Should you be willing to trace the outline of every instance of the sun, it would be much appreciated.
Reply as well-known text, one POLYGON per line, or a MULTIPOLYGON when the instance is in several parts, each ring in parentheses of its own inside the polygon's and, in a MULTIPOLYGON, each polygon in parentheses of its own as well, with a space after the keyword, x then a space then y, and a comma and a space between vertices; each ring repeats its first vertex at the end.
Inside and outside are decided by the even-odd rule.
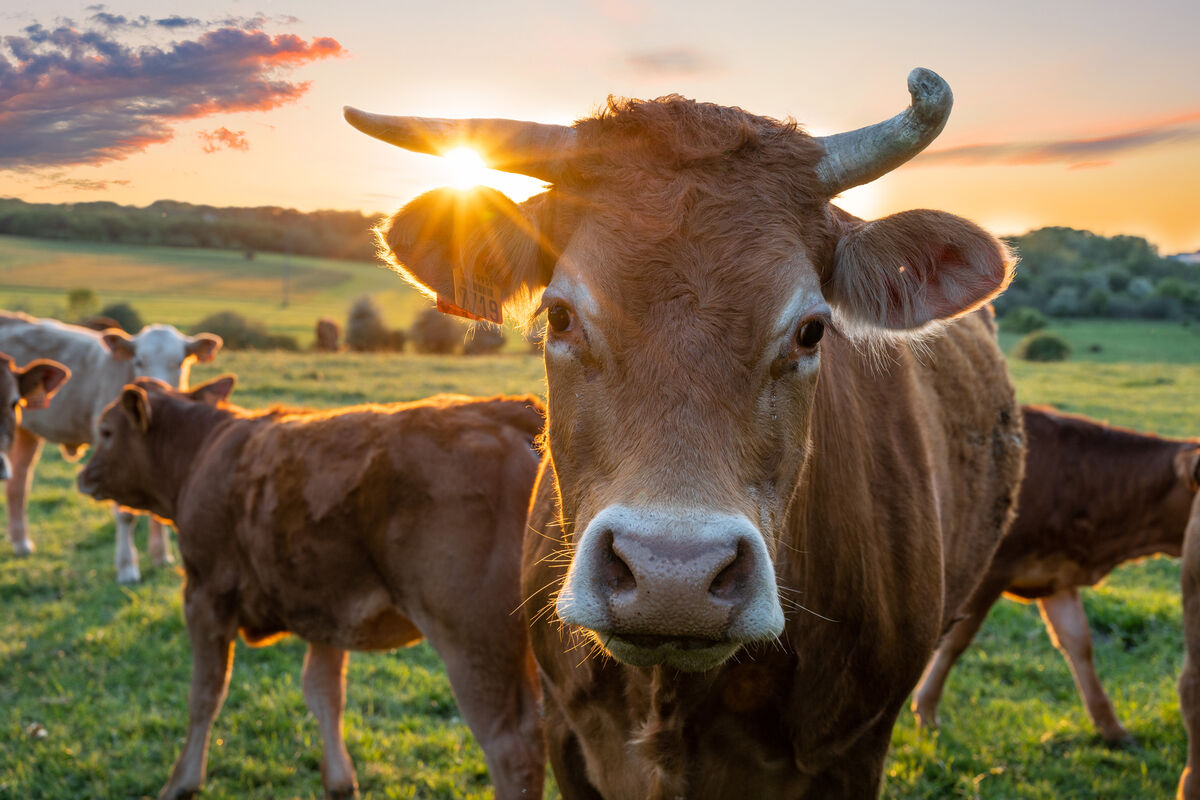
POLYGON ((478 153, 469 147, 461 146, 445 152, 443 156, 446 164, 449 168, 451 185, 458 189, 468 189, 478 185, 488 184, 491 179, 491 173, 478 153))

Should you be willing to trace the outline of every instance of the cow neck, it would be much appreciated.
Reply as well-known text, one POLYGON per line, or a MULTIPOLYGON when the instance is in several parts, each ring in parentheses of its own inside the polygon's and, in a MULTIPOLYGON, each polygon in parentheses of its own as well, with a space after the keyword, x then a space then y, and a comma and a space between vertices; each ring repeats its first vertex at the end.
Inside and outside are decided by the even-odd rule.
POLYGON ((154 427, 161 434, 150 438, 152 463, 158 467, 155 477, 159 497, 170 509, 168 516, 173 519, 179 497, 203 451, 225 423, 239 416, 241 409, 228 405, 214 407, 204 403, 166 396, 155 397, 152 409, 154 427))

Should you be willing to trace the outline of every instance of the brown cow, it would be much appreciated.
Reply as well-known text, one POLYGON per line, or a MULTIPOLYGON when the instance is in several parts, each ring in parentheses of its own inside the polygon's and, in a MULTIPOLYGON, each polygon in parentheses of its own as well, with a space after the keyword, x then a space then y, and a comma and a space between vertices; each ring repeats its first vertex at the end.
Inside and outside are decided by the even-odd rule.
POLYGON ((942 641, 914 697, 912 707, 922 725, 937 726, 937 709, 947 675, 1002 593, 1025 602, 1036 600, 1052 640, 1067 659, 1092 722, 1106 742, 1130 741, 1099 681, 1092 660, 1092 640, 1077 587, 1094 585, 1122 562, 1158 553, 1179 556, 1195 487, 1195 471, 1200 460, 1200 440, 1172 440, 1144 434, 1046 408, 1022 407, 1027 446, 1025 476, 1019 496, 1016 518, 958 621, 942 641))
POLYGON ((837 193, 896 168, 934 138, 950 112, 950 88, 934 73, 916 69, 908 78, 914 106, 892 120, 852 133, 816 140, 787 123, 672 96, 653 101, 613 101, 597 116, 566 127, 500 120, 432 120, 345 112, 351 124, 390 143, 426 152, 464 143, 480 148, 492 166, 549 180, 551 189, 518 206, 494 192, 430 192, 394 215, 383 236, 399 268, 447 307, 495 320, 527 299, 547 312, 548 448, 526 535, 523 581, 541 671, 550 758, 564 798, 865 798, 877 795, 893 723, 946 626, 976 584, 1011 515, 1021 464, 1020 418, 989 312, 964 316, 1001 290, 1012 276, 1004 245, 968 221, 939 211, 912 211, 867 223, 829 204, 837 193))
POLYGON ((78 479, 80 490, 175 521, 186 575, 183 603, 194 654, 187 741, 160 798, 190 797, 203 782, 209 729, 225 696, 232 666, 234 636, 239 632, 250 645, 267 644, 289 631, 309 642, 303 673, 304 697, 321 727, 323 782, 329 797, 356 795, 356 774, 343 743, 342 720, 347 651, 391 649, 427 639, 443 659, 464 719, 482 745, 498 798, 541 797, 545 758, 538 717, 538 687, 525 629, 518 614, 520 542, 539 457, 532 446, 543 422, 537 399, 440 396, 413 403, 363 406, 335 411, 247 410, 205 404, 227 396, 234 379, 227 376, 182 394, 157 381, 139 379, 106 408, 98 424, 98 447, 78 479))
POLYGON ((47 407, 52 397, 70 376, 70 370, 61 364, 47 359, 37 359, 19 368, 8 355, 0 353, 0 480, 9 480, 14 475, 9 455, 17 429, 21 422, 22 409, 41 409, 47 407))

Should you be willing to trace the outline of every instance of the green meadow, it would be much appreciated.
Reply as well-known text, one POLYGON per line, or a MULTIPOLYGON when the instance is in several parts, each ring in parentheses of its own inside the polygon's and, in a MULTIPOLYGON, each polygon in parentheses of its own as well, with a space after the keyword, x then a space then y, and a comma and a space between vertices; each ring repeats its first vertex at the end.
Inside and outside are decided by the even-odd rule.
MULTIPOLYGON (((112 514, 74 490, 75 465, 47 446, 37 473, 28 517, 38 552, 23 560, 0 548, 0 798, 152 798, 165 780, 183 741, 190 660, 176 570, 152 568, 143 552, 143 584, 124 588, 114 583, 112 514)), ((905 710, 894 735, 884 795, 889 798, 1150 798, 1171 796, 1185 759, 1185 737, 1174 688, 1182 660, 1177 563, 1161 557, 1122 567, 1098 588, 1085 592, 1100 676, 1137 744, 1124 749, 1107 748, 1092 731, 1065 662, 1049 643, 1035 607, 1001 600, 947 684, 939 732, 920 732, 905 710)), ((278 304, 284 257, 152 248, 77 246, 0 237, 0 302, 44 315, 64 305, 67 288, 92 287, 104 302, 129 301, 149 320, 173 322, 184 329, 214 309, 235 309, 308 342, 317 316, 342 318, 353 297, 370 291, 395 325, 405 324, 424 302, 392 275, 367 264, 292 258, 293 301, 285 309, 278 304), (129 277, 121 288, 107 280, 108 272, 129 277)), ((483 798, 491 794, 481 752, 460 719, 438 658, 424 644, 396 652, 351 656, 345 735, 365 796, 384 798, 483 798)), ((1077 321, 1052 328, 1070 341, 1074 357, 1062 364, 1011 363, 1021 400, 1051 404, 1120 424, 1177 436, 1200 434, 1200 330, 1175 323, 1077 321)), ((412 399, 443 390, 477 394, 545 391, 540 358, 515 351, 487 357, 228 352, 193 372, 194 383, 227 371, 239 375, 234 400, 252 408, 274 403, 329 407, 372 401, 412 399)), ((304 643, 287 639, 266 649, 238 645, 229 697, 214 726, 205 798, 306 798, 320 796, 320 736, 302 698, 299 675, 304 643)))

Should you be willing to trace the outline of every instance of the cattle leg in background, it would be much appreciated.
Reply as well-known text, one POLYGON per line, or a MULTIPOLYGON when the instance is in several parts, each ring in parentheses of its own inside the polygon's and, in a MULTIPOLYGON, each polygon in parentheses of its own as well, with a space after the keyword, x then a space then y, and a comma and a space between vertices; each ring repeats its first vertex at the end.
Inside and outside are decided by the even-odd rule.
POLYGON ((43 442, 41 438, 23 428, 18 427, 15 432, 10 458, 12 466, 12 474, 6 485, 6 494, 9 536, 15 555, 30 555, 35 549, 33 542, 28 538, 26 520, 26 499, 32 483, 33 468, 39 459, 43 442))
POLYGON ((975 591, 963 609, 964 616, 955 623, 943 638, 923 674, 913 697, 911 708, 921 726, 931 728, 938 727, 937 711, 949 672, 977 634, 991 608, 1008 584, 1010 576, 1006 575, 990 575, 975 591))
POLYGON ((193 665, 188 708, 189 713, 187 735, 183 750, 167 783, 158 795, 159 800, 180 800, 191 797, 198 791, 204 780, 211 726, 225 699, 232 669, 237 622, 232 613, 222 613, 223 608, 233 612, 233 605, 211 597, 200 587, 188 581, 184 590, 185 615, 193 653, 193 665))
POLYGON ((356 774, 344 742, 342 722, 345 704, 346 671, 349 654, 346 650, 321 645, 309 642, 301 677, 306 705, 319 723, 322 740, 321 772, 327 798, 353 798, 357 791, 356 774))
POLYGON ((1109 699, 1102 688, 1094 667, 1092 641, 1087 618, 1077 589, 1070 588, 1038 600, 1038 605, 1053 643, 1063 654, 1071 668, 1076 684, 1095 727, 1106 741, 1113 743, 1132 743, 1132 738, 1119 722, 1109 699))
MULTIPOLYGON (((1182 716, 1188 735, 1187 763, 1180 780, 1177 796, 1180 800, 1200 800, 1200 778, 1194 774, 1200 762, 1200 493, 1191 505, 1191 516, 1185 535, 1182 557, 1182 589, 1185 659, 1178 686, 1182 716)), ((1200 483, 1200 463, 1197 463, 1194 474, 1195 482, 1200 483)))
MULTIPOLYGON (((123 509, 114 504, 113 508, 116 532, 116 544, 114 558, 118 582, 124 584, 140 582, 139 558, 134 538, 137 522, 140 515, 123 509)), ((174 563, 165 526, 152 516, 148 515, 149 521, 149 532, 148 549, 155 566, 166 566, 174 563)))

